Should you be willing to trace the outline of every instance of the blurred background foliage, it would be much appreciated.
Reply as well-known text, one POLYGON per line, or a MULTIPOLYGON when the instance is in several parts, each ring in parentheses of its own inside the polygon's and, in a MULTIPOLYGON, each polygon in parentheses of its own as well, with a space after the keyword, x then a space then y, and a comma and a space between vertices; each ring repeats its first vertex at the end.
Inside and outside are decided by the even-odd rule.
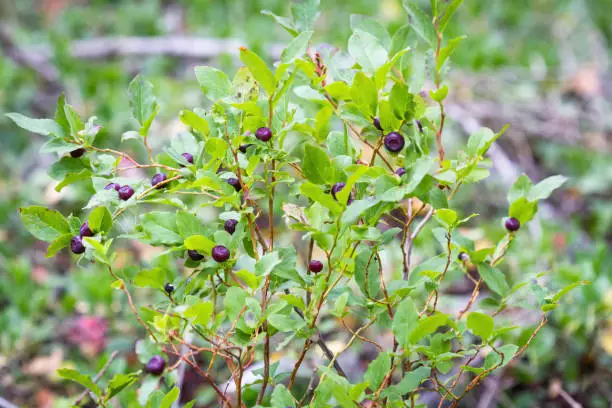
MULTIPOLYGON (((138 332, 125 306, 109 286, 109 277, 92 265, 73 265, 68 254, 46 260, 44 246, 24 231, 16 210, 24 204, 42 204, 78 214, 91 193, 90 187, 74 185, 58 193, 47 169, 55 158, 37 153, 43 139, 20 130, 3 115, 11 111, 39 117, 52 116, 60 88, 83 116, 96 116, 106 125, 98 140, 101 145, 119 145, 122 133, 135 127, 128 114, 127 83, 140 71, 154 82, 162 107, 151 138, 159 146, 177 132, 177 111, 204 103, 191 69, 202 62, 236 72, 235 48, 207 61, 166 55, 130 56, 114 55, 94 60, 71 55, 75 40, 137 36, 191 36, 235 39, 265 54, 275 44, 286 44, 291 36, 260 11, 264 9, 286 16, 288 7, 286 0, 0 0, 0 167, 0 395, 21 406, 54 407, 69 406, 66 397, 80 391, 56 379, 56 368, 76 365, 93 373, 103 365, 112 349, 132 351, 138 332), (18 59, 20 52, 38 58, 30 68, 18 59)), ((522 248, 511 252, 508 273, 517 276, 529 271, 547 272, 552 285, 560 287, 582 278, 593 284, 573 292, 537 338, 524 360, 496 378, 492 407, 570 406, 563 392, 586 407, 609 407, 612 403, 612 252, 610 246, 612 239, 612 113, 612 81, 609 54, 612 50, 612 17, 609 0, 467 0, 460 9, 447 36, 468 35, 454 56, 450 88, 458 110, 447 137, 451 149, 470 132, 471 120, 498 129, 508 121, 512 129, 498 145, 506 161, 496 168, 499 173, 484 185, 461 191, 458 200, 480 212, 475 229, 465 232, 474 239, 499 229, 499 218, 505 214, 508 165, 516 175, 524 171, 536 180, 558 172, 571 178, 568 187, 553 196, 530 232, 523 231, 517 243, 522 248)), ((373 15, 393 32, 408 20, 399 0, 323 0, 314 40, 344 48, 350 33, 350 14, 373 15)), ((135 268, 148 257, 147 248, 127 247, 119 261, 125 268, 135 268)), ((135 356, 126 353, 109 369, 111 375, 137 363, 135 356)), ((204 407, 211 394, 197 387, 191 392, 204 407)), ((128 140, 121 146, 137 155, 144 153, 139 145, 128 140)), ((421 0, 421 6, 427 10, 430 2, 421 0)), ((135 391, 123 398, 135 398, 135 391)))

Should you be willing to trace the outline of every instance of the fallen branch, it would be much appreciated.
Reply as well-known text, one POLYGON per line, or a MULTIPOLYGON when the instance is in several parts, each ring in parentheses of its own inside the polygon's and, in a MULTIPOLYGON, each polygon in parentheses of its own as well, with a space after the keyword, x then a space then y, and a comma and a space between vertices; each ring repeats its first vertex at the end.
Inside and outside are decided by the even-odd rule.
MULTIPOLYGON (((246 41, 229 38, 212 38, 181 36, 165 36, 163 37, 102 37, 79 40, 74 40, 67 48, 73 58, 91 60, 107 59, 117 57, 133 57, 164 56, 202 60, 208 60, 216 58, 224 54, 228 54, 238 56, 240 47, 246 46, 246 41)), ((28 60, 39 64, 47 62, 52 57, 54 52, 51 47, 44 45, 38 45, 24 49, 23 54, 28 60)), ((267 48, 268 55, 275 59, 279 58, 284 46, 279 44, 273 44, 267 48)))

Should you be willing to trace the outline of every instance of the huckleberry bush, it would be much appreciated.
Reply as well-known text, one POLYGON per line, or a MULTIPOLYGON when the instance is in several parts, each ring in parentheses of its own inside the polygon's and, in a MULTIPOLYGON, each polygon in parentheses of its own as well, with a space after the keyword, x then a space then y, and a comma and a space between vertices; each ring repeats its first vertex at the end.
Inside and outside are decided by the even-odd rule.
POLYGON ((206 109, 181 110, 179 118, 186 128, 158 153, 149 146, 150 128, 160 108, 151 83, 139 75, 129 85, 130 106, 138 128, 125 136, 140 139, 147 153, 143 159, 95 143, 101 126, 94 117, 84 121, 61 96, 54 119, 33 119, 14 113, 8 115, 18 126, 48 137, 42 151, 59 155, 52 172, 60 178, 57 191, 73 183, 90 183, 95 191, 82 218, 38 206, 20 208, 22 221, 34 236, 49 243, 48 257, 68 247, 78 264, 93 262, 112 276, 112 287, 123 292, 135 320, 143 329, 136 350, 143 365, 136 371, 97 383, 88 375, 65 368, 59 374, 86 387, 93 402, 104 407, 127 387, 141 386, 137 399, 142 406, 170 406, 179 396, 177 370, 186 365, 202 378, 221 406, 324 407, 415 407, 426 394, 437 394, 440 406, 457 406, 463 397, 490 375, 518 358, 547 321, 546 315, 572 286, 551 294, 534 277, 521 277, 514 283, 503 273, 503 262, 514 241, 537 211, 538 201, 546 198, 566 180, 556 175, 535 185, 522 175, 508 193, 509 217, 496 224, 501 241, 480 249, 458 227, 475 222, 475 215, 454 207, 453 198, 462 186, 479 182, 489 175, 486 152, 501 134, 485 128, 476 131, 452 158, 445 153, 445 100, 450 91, 445 79, 449 61, 464 37, 445 39, 445 28, 461 0, 431 3, 432 17, 406 0, 407 24, 391 35, 373 19, 353 15, 347 51, 318 46, 311 41, 319 0, 293 2, 291 17, 272 16, 294 37, 273 68, 248 48, 239 49, 243 65, 232 79, 214 67, 198 66, 194 73, 209 103, 206 109), (115 266, 116 250, 134 240, 161 248, 169 262, 150 265, 133 274, 115 266), (367 341, 379 352, 362 373, 343 367, 341 355, 367 341), (467 277, 473 292, 459 303, 446 301, 449 275, 467 277), (519 322, 502 313, 509 307, 538 309, 539 321, 519 322), (514 342, 510 332, 518 325, 532 325, 531 337, 514 342), (139 179, 122 178, 124 170, 137 168, 149 174, 139 179), (331 349, 325 339, 341 333, 344 347, 331 349), (216 214, 216 221, 204 222, 200 215, 203 207, 216 214), (151 287, 161 295, 148 301, 139 292, 151 287), (426 238, 436 254, 418 248, 426 238))

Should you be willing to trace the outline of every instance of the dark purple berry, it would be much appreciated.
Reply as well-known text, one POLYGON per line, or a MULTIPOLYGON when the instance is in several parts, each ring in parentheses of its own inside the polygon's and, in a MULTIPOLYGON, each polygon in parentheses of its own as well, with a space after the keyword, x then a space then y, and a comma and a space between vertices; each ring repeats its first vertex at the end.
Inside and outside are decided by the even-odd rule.
POLYGON ((464 262, 469 260, 470 258, 470 256, 465 252, 460 252, 458 255, 458 260, 464 262))
POLYGON ((402 168, 398 168, 395 172, 396 175, 400 177, 401 177, 406 174, 406 172, 405 168, 401 167, 402 168))
POLYGON ((200 261, 204 259, 204 255, 200 254, 197 250, 188 250, 188 255, 191 260, 196 261, 200 261))
POLYGON ((373 121, 372 121, 375 128, 381 131, 383 131, 383 129, 381 125, 380 120, 378 117, 373 118, 373 121))
MULTIPOLYGON (((331 194, 333 198, 337 200, 336 194, 340 191, 345 187, 345 183, 343 182, 339 182, 335 184, 334 184, 331 189, 331 194)), ((350 205, 354 200, 351 192, 347 200, 347 205, 350 205)))
POLYGON ((322 262, 318 260, 312 260, 309 264, 309 269, 314 273, 318 273, 322 271, 324 266, 322 262))
POLYGON ((340 191, 345 187, 345 183, 343 182, 338 182, 333 185, 331 189, 331 194, 333 198, 337 200, 336 194, 340 191))
POLYGON ((519 220, 513 217, 512 217, 505 219, 505 227, 508 231, 513 232, 518 231, 521 225, 519 220))
POLYGON ((234 234, 238 221, 234 219, 229 219, 225 221, 224 226, 225 231, 226 231, 230 234, 234 234))
POLYGON ((81 225, 80 230, 80 236, 83 237, 90 237, 94 236, 94 232, 90 229, 87 221, 81 225))
POLYGON ((417 127, 419 132, 422 134, 423 132, 423 128, 422 123, 418 120, 416 120, 417 127))
POLYGON ((246 154, 248 148, 254 145, 250 144, 244 144, 239 146, 239 151, 243 153, 244 154, 246 154))
POLYGON ((149 361, 146 365, 145 371, 155 376, 158 376, 162 374, 166 366, 166 362, 163 357, 159 355, 154 355, 149 361))
POLYGON ((261 127, 256 130, 255 134, 256 138, 260 140, 261 141, 266 142, 270 140, 272 136, 272 130, 266 127, 261 127))
POLYGON ((126 201, 130 199, 134 193, 134 189, 130 186, 129 185, 125 185, 120 187, 118 191, 120 199, 126 201))
POLYGON ((212 256, 215 261, 220 263, 223 262, 227 261, 230 257, 230 252, 226 247, 221 245, 216 245, 212 250, 212 256))
POLYGON ((175 288, 176 287, 172 284, 168 282, 164 285, 164 289, 166 293, 170 294, 174 292, 175 288))
POLYGON ((191 164, 193 164, 194 160, 193 155, 189 153, 185 152, 187 153, 182 153, 182 155, 181 155, 185 160, 191 164))
MULTIPOLYGON (((155 186, 163 182, 167 179, 167 176, 163 173, 157 173, 152 177, 152 181, 151 182, 152 186, 155 186)), ((164 185, 160 185, 162 186, 155 187, 158 189, 163 188, 164 185)))
POLYGON ((238 179, 233 177, 229 177, 231 178, 226 179, 226 182, 232 186, 233 186, 236 191, 240 191, 242 188, 242 187, 238 179))
POLYGON ((396 153, 402 150, 405 144, 404 137, 400 134, 396 132, 390 132, 385 136, 384 140, 384 144, 386 149, 391 152, 396 153))
POLYGON ((74 236, 71 240, 70 246, 71 250, 74 254, 81 254, 85 251, 85 247, 80 236, 74 236))
POLYGON ((82 156, 86 153, 86 149, 84 148, 79 148, 70 152, 70 156, 74 158, 78 158, 82 156))
POLYGON ((105 186, 105 190, 111 190, 113 189, 117 191, 120 189, 120 185, 117 183, 110 183, 105 186))

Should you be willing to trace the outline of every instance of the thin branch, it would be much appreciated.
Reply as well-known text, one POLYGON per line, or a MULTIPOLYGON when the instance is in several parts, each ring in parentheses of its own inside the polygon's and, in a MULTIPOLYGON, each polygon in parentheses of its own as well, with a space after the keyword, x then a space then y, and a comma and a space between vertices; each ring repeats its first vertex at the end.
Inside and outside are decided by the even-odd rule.
POLYGON ((108 269, 111 275, 117 280, 121 281, 121 288, 127 296, 128 302, 133 313, 138 322, 144 327, 156 343, 159 343, 157 338, 149 326, 142 320, 137 311, 135 307, 130 293, 126 286, 124 280, 118 277, 115 273, 109 264, 108 269))
MULTIPOLYGON (((92 381, 94 384, 98 382, 110 366, 114 359, 116 358, 119 353, 118 351, 113 351, 109 357, 109 358, 103 367, 96 375, 93 379, 92 381)), ((89 391, 90 390, 84 390, 79 396, 73 405, 78 406, 87 395, 89 391)))

